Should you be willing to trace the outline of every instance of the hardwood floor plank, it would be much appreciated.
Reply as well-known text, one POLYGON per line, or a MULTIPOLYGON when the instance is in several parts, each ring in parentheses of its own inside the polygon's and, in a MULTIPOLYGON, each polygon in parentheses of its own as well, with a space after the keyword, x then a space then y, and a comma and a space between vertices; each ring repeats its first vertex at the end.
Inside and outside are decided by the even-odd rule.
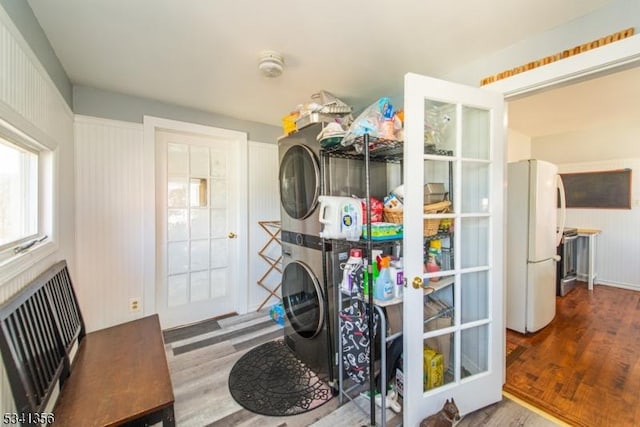
POLYGON ((558 297, 556 301, 557 311, 556 317, 551 324, 535 334, 523 335, 507 330, 507 371, 505 389, 522 399, 531 403, 574 425, 581 426, 640 426, 637 408, 640 404, 640 326, 638 307, 640 303, 640 292, 598 285, 590 293, 583 282, 576 289, 564 297, 558 297))

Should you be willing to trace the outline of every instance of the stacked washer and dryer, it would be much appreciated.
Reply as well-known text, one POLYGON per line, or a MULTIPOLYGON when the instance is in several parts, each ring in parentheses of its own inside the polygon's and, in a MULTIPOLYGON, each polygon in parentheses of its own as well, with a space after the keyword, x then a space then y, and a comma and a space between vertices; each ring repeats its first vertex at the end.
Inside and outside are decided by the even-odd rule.
MULTIPOLYGON (((337 294, 342 273, 338 265, 348 259, 348 247, 333 245, 323 241, 319 236, 320 230, 318 198, 322 188, 328 195, 343 196, 355 195, 361 197, 365 194, 365 172, 363 161, 331 158, 321 164, 320 145, 316 138, 322 129, 322 124, 313 124, 278 140, 279 164, 279 182, 281 206, 281 234, 283 265, 281 290, 285 314, 284 341, 300 360, 326 381, 331 382, 336 378, 335 354, 337 342, 337 294)), ((383 195, 386 191, 386 181, 369 183, 371 188, 383 195)), ((381 163, 378 167, 387 167, 381 163)))

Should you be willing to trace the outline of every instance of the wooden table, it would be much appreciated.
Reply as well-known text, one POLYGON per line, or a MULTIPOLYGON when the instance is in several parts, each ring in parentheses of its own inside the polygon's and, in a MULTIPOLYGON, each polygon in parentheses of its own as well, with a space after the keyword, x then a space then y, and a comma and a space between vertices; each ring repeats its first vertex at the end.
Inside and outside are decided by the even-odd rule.
POLYGON ((578 236, 580 240, 586 241, 586 257, 581 258, 587 260, 587 272, 586 277, 588 285, 588 289, 592 291, 597 275, 595 265, 596 261, 597 237, 601 232, 602 230, 594 229, 578 228, 578 236))

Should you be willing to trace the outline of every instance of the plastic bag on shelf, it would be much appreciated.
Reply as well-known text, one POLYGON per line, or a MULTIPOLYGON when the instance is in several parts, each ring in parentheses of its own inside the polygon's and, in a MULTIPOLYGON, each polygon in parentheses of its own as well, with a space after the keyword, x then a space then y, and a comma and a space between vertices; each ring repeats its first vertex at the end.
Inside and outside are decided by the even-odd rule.
MULTIPOLYGON (((355 119, 341 143, 344 146, 350 146, 354 144, 357 138, 367 134, 371 137, 378 138, 395 139, 394 134, 396 128, 395 111, 388 97, 383 97, 368 107, 355 119)), ((361 152, 361 148, 356 147, 356 151, 361 152)))

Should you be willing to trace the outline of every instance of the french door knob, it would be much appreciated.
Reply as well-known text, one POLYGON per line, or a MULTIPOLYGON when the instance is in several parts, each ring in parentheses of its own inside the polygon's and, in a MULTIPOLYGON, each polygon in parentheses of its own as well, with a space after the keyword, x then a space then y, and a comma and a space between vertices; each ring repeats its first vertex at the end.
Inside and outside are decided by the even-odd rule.
POLYGON ((413 289, 419 289, 422 287, 423 283, 423 281, 421 277, 415 276, 412 282, 413 289))
POLYGON ((233 239, 237 237, 237 235, 233 232, 229 232, 228 234, 228 238, 233 239))

